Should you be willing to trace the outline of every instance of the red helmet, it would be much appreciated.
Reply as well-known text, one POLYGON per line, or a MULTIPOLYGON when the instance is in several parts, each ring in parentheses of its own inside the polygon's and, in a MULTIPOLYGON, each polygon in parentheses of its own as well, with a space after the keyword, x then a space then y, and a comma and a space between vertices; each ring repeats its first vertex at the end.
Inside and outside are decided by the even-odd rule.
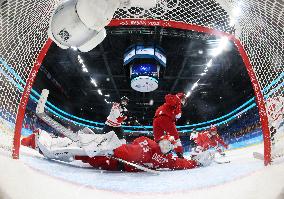
POLYGON ((210 129, 210 133, 216 135, 217 133, 217 127, 215 125, 211 125, 210 129))

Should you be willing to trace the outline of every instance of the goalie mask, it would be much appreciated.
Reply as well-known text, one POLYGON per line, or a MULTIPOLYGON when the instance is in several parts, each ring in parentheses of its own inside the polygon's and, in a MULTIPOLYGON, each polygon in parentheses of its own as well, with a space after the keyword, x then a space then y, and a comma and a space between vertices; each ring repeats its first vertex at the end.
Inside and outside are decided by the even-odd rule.
POLYGON ((160 143, 158 143, 162 153, 165 154, 166 154, 173 150, 175 146, 176 142, 173 136, 165 135, 166 136, 162 136, 159 142, 160 143))

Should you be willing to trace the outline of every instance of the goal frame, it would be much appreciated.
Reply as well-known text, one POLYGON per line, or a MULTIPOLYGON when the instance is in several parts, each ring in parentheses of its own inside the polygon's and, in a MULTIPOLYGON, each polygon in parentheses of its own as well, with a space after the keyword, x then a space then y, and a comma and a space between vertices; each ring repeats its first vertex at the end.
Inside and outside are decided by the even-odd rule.
MULTIPOLYGON (((128 26, 159 26, 165 28, 172 28, 195 31, 209 34, 217 36, 225 36, 235 44, 241 56, 244 63, 252 84, 254 91, 262 128, 264 144, 264 166, 271 164, 271 144, 269 126, 268 118, 266 110, 264 98, 259 84, 249 58, 240 40, 238 39, 232 34, 218 30, 198 25, 181 22, 173 21, 150 19, 113 19, 108 25, 109 27, 128 26)), ((27 80, 24 90, 21 96, 20 104, 18 105, 18 109, 14 134, 12 157, 15 159, 19 158, 20 139, 21 135, 22 126, 29 97, 35 78, 37 75, 40 66, 49 48, 52 43, 52 39, 48 39, 42 49, 37 58, 36 62, 35 62, 27 80)))

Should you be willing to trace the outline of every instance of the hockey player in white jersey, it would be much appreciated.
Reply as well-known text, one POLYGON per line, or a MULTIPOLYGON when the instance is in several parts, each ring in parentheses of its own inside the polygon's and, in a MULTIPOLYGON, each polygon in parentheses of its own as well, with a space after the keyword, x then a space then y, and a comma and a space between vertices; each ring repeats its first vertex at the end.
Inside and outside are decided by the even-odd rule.
POLYGON ((127 97, 123 96, 120 101, 119 103, 113 103, 110 113, 106 120, 104 128, 103 127, 102 133, 107 133, 111 131, 114 131, 118 138, 122 141, 126 143, 124 133, 122 126, 122 123, 127 119, 127 115, 128 111, 127 108, 129 100, 127 97))

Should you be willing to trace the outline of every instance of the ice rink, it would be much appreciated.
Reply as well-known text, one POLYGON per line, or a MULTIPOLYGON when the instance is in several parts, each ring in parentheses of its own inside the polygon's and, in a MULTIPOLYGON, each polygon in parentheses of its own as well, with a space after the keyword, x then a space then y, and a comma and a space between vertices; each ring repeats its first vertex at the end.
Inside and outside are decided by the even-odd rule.
POLYGON ((216 160, 221 161, 231 160, 231 163, 220 164, 214 163, 207 167, 203 167, 195 169, 178 171, 161 171, 159 175, 142 172, 138 173, 129 173, 102 171, 94 169, 80 162, 65 163, 48 160, 33 150, 23 147, 21 149, 21 156, 20 160, 13 160, 7 156, 6 152, 1 151, 0 160, 0 180, 2 196, 0 198, 31 199, 58 198, 78 199, 95 198, 205 198, 234 198, 283 199, 284 197, 284 160, 275 161, 273 165, 264 168, 263 161, 254 159, 252 155, 253 151, 262 152, 262 144, 244 148, 232 150, 226 152, 226 157, 216 157, 216 160))

